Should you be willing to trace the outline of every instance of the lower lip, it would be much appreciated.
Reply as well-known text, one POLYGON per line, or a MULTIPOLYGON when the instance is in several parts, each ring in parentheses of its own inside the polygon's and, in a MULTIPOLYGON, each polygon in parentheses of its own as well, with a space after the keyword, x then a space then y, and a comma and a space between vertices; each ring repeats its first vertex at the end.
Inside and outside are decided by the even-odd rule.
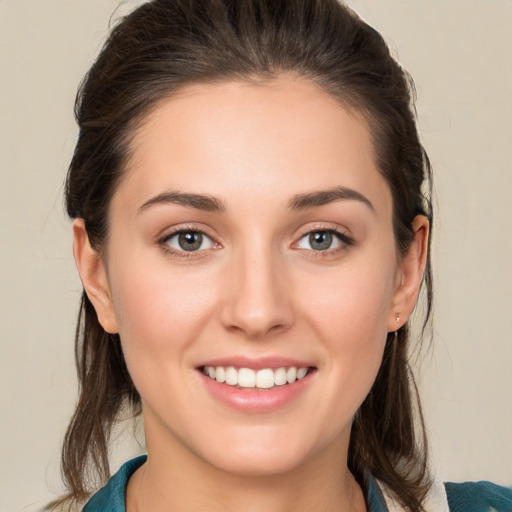
POLYGON ((303 378, 292 383, 261 390, 254 388, 240 388, 221 383, 205 375, 198 369, 199 376, 201 376, 206 387, 214 398, 231 408, 250 413, 254 413, 271 412, 284 407, 296 399, 307 390, 313 379, 315 371, 311 371, 303 378))

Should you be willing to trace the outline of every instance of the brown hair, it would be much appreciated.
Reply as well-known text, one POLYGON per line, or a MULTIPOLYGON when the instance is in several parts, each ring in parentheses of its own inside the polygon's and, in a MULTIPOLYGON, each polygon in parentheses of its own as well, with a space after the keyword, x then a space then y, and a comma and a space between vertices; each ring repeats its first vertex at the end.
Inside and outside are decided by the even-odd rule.
MULTIPOLYGON (((131 140, 138 126, 158 102, 188 84, 257 78, 265 80, 286 72, 312 81, 349 107, 361 111, 370 123, 378 165, 392 192, 394 233, 399 254, 405 253, 413 239, 412 221, 419 213, 431 219, 431 174, 429 162, 416 131, 413 81, 392 57, 382 36, 337 0, 154 0, 142 5, 118 23, 81 85, 76 100, 75 114, 80 131, 66 181, 66 205, 70 218, 83 218, 92 247, 101 252, 108 235, 108 206, 129 156, 131 140)), ((368 472, 387 484, 398 500, 410 511, 422 511, 422 502, 428 489, 427 452, 421 409, 408 361, 409 329, 404 325, 396 335, 389 333, 378 378, 354 419, 349 450, 349 467, 362 484, 368 472)), ((99 324, 93 307, 84 291, 76 334, 76 360, 79 382, 79 400, 63 443, 62 472, 69 494, 49 505, 83 502, 97 486, 109 478, 108 445, 112 429, 124 408, 140 414, 140 399, 125 365, 118 335, 107 334, 99 324)), ((427 304, 424 327, 431 315, 432 283, 429 257, 424 278, 427 304)))

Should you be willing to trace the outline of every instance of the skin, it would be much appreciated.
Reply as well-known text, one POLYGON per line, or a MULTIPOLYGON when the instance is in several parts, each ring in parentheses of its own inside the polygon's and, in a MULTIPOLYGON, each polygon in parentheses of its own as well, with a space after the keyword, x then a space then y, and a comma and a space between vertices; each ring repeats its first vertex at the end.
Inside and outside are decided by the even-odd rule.
POLYGON ((352 112, 307 80, 283 76, 271 81, 189 86, 157 107, 135 134, 133 157, 111 202, 109 239, 102 257, 90 247, 81 218, 74 223, 74 251, 82 282, 97 311, 99 321, 108 332, 119 332, 128 369, 142 398, 148 461, 130 480, 127 493, 127 511, 255 511, 366 510, 362 492, 347 468, 347 454, 352 418, 372 386, 379 367, 387 334, 405 323, 414 306, 425 265, 428 229, 427 219, 418 216, 414 222, 415 240, 406 255, 397 255, 392 228, 392 199, 388 186, 376 167, 368 125, 362 115, 352 112), (200 361, 233 355, 295 357, 317 367, 305 391, 287 406, 271 412, 249 414, 229 408, 207 393, 196 367, 200 361), (297 195, 329 190, 342 186, 363 195, 372 205, 356 198, 340 199, 318 206, 293 211, 288 204, 297 195), (213 212, 173 203, 143 204, 168 191, 207 194, 222 203, 224 211, 213 212), (163 239, 175 229, 200 229, 209 236, 200 250, 183 253, 174 239, 163 239), (335 229, 353 243, 336 237, 328 250, 313 250, 307 233, 335 229))

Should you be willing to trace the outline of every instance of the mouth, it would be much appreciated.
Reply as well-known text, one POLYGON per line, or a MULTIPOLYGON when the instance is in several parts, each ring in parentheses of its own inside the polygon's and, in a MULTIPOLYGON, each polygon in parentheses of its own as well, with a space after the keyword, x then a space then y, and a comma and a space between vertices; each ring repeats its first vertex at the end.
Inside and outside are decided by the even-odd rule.
POLYGON ((285 410, 303 396, 311 396, 308 390, 314 389, 318 368, 305 361, 276 356, 271 356, 255 358, 233 355, 228 358, 222 358, 202 362, 196 369, 206 389, 215 401, 243 413, 270 413, 274 411, 285 410))
POLYGON ((263 391, 275 389, 283 386, 287 386, 305 378, 306 376, 315 371, 315 367, 295 366, 291 366, 275 368, 266 368, 254 369, 246 367, 237 368, 233 366, 203 366, 198 369, 210 379, 237 389, 254 389, 263 391))

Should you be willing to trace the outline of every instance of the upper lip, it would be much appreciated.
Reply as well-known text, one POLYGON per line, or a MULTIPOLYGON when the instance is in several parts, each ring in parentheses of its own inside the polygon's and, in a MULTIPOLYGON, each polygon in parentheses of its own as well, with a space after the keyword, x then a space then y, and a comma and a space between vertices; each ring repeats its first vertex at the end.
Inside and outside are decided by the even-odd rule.
POLYGON ((282 367, 314 367, 310 362, 293 358, 278 356, 269 356, 253 358, 245 356, 229 356, 206 360, 197 365, 197 368, 201 368, 206 366, 217 367, 219 366, 224 367, 247 368, 256 370, 268 368, 275 369, 282 367))

